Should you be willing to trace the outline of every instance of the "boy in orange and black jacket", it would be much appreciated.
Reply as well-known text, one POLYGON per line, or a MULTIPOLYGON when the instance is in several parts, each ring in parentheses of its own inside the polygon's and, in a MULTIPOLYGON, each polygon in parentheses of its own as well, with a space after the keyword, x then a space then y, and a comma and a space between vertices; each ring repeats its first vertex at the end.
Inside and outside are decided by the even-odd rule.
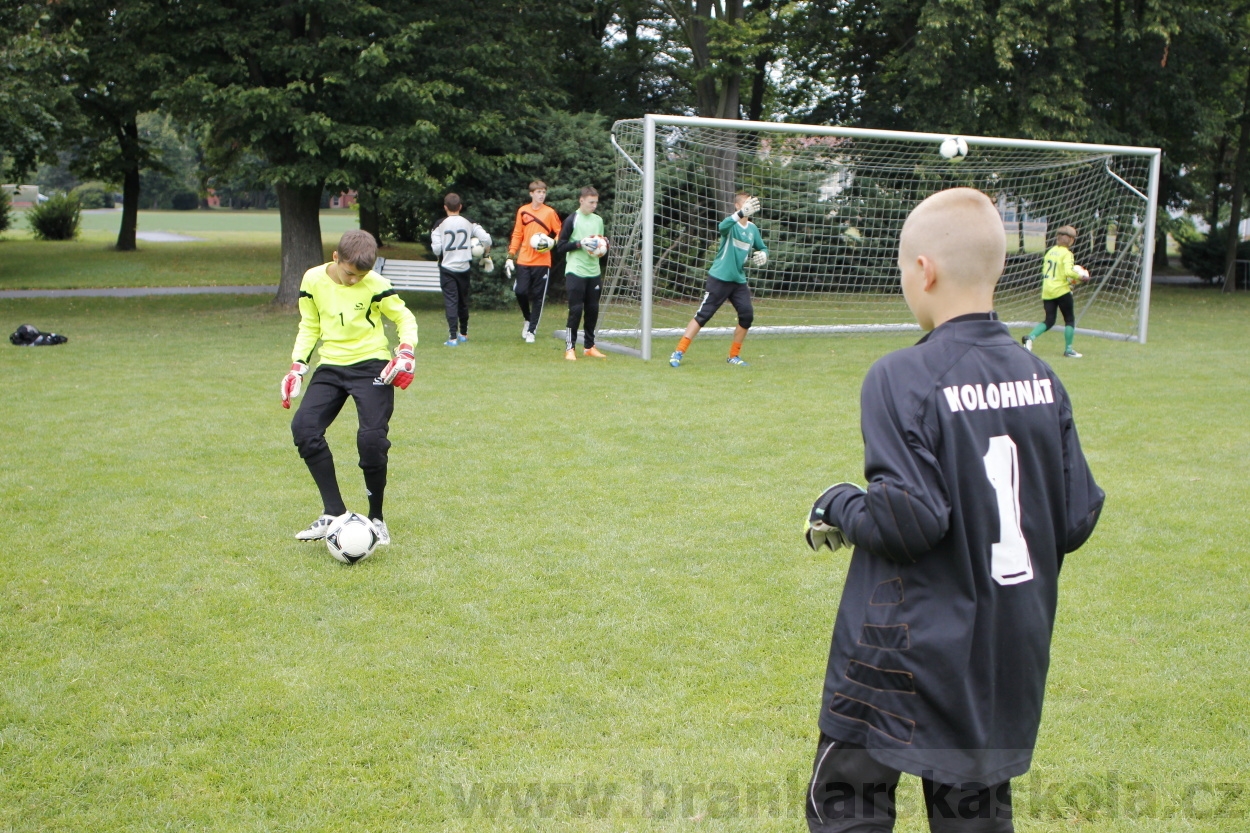
POLYGON ((545 204, 547 186, 540 179, 529 184, 531 202, 518 210, 510 241, 505 269, 507 276, 514 279, 513 289, 525 319, 522 334, 526 343, 534 343, 549 280, 552 262, 551 251, 561 228, 561 221, 557 212, 545 204))

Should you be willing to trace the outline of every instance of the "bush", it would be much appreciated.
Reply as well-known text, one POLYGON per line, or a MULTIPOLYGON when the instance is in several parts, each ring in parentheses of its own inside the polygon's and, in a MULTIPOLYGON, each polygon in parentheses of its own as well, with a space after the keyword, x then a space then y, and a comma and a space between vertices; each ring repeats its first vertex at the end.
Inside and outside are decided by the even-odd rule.
POLYGON ((196 192, 185 190, 175 192, 172 196, 171 203, 173 209, 182 211, 189 210, 193 210, 199 207, 199 198, 196 192))
POLYGON ((0 233, 2 233, 11 227, 11 207, 10 198, 7 192, 0 188, 0 233))
POLYGON ((39 240, 71 240, 78 236, 81 217, 81 205, 75 197, 66 195, 52 197, 47 201, 31 208, 27 213, 27 222, 35 238, 39 240))
MULTIPOLYGON (((1203 237, 1180 240, 1180 251, 1181 263, 1195 275, 1205 280, 1211 281, 1224 278, 1225 270, 1225 262, 1227 239, 1227 231, 1223 228, 1216 228, 1203 237)), ((1250 259, 1250 241, 1243 241, 1238 244, 1237 259, 1250 259)))
POLYGON ((76 187, 70 192, 71 196, 77 199, 81 207, 85 209, 114 208, 113 192, 102 182, 87 182, 76 187))

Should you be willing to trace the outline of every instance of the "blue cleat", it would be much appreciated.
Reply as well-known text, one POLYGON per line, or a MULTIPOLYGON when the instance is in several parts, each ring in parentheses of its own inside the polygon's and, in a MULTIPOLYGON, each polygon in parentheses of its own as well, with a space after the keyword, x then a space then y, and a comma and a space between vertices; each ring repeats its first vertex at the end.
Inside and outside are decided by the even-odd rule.
POLYGON ((682 351, 674 351, 671 355, 669 360, 670 366, 675 368, 680 367, 684 355, 682 351))
POLYGON ((442 343, 446 346, 451 347, 456 347, 461 343, 456 339, 450 339, 442 343))
POLYGON ((467 335, 463 334, 459 334, 457 337, 458 344, 463 344, 467 342, 467 335))
POLYGON ((738 356, 732 356, 727 358, 727 363, 734 366, 748 366, 748 363, 742 359, 738 356))

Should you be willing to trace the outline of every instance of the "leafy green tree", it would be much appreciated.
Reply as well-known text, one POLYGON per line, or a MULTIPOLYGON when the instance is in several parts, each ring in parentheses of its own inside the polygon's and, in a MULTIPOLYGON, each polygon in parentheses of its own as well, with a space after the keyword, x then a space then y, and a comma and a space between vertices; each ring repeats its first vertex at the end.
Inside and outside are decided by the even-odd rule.
POLYGON ((123 210, 116 246, 119 251, 135 250, 142 169, 152 161, 151 152, 139 134, 138 115, 152 107, 153 96, 177 69, 169 52, 178 5, 158 0, 132 0, 121 4, 108 0, 59 0, 46 6, 47 27, 72 39, 80 49, 62 67, 63 87, 69 90, 77 110, 70 167, 79 177, 123 185, 123 210))
POLYGON ((506 136, 514 118, 550 98, 551 52, 543 43, 543 20, 561 7, 559 3, 540 9, 516 2, 407 2, 403 0, 346 3, 324 0, 298 5, 246 0, 224 0, 199 7, 189 77, 169 95, 181 120, 203 119, 209 168, 224 172, 250 155, 265 161, 261 179, 276 189, 282 221, 282 278, 276 302, 294 304, 303 271, 323 260, 318 213, 323 189, 360 189, 373 211, 380 196, 394 189, 434 191, 464 171, 487 167, 507 150, 506 136))
POLYGON ((52 161, 68 118, 72 118, 73 106, 69 91, 56 82, 59 67, 77 54, 70 36, 49 31, 44 4, 21 2, 0 5, 0 98, 0 180, 22 180, 43 161, 52 161))

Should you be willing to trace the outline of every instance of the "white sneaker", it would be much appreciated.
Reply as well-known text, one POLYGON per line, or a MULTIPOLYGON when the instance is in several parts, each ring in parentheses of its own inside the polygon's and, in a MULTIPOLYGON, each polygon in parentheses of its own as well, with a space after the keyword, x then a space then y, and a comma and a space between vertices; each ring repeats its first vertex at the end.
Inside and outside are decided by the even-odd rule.
POLYGON ((1022 339, 1022 343, 1025 349, 1030 352, 1033 352, 1033 339, 1027 336, 1022 339))
POLYGON ((378 535, 378 546, 384 546, 389 545, 391 541, 385 521, 378 519, 371 519, 371 522, 374 526, 378 535))
POLYGON ((527 331, 524 337, 526 343, 532 344, 535 343, 535 333, 527 331))
POLYGON ((529 323, 528 321, 523 324, 522 331, 522 338, 528 341, 529 331, 529 323))
POLYGON ((295 534, 296 540, 305 541, 321 540, 325 538, 330 524, 335 520, 335 516, 323 514, 306 529, 300 531, 295 534))

